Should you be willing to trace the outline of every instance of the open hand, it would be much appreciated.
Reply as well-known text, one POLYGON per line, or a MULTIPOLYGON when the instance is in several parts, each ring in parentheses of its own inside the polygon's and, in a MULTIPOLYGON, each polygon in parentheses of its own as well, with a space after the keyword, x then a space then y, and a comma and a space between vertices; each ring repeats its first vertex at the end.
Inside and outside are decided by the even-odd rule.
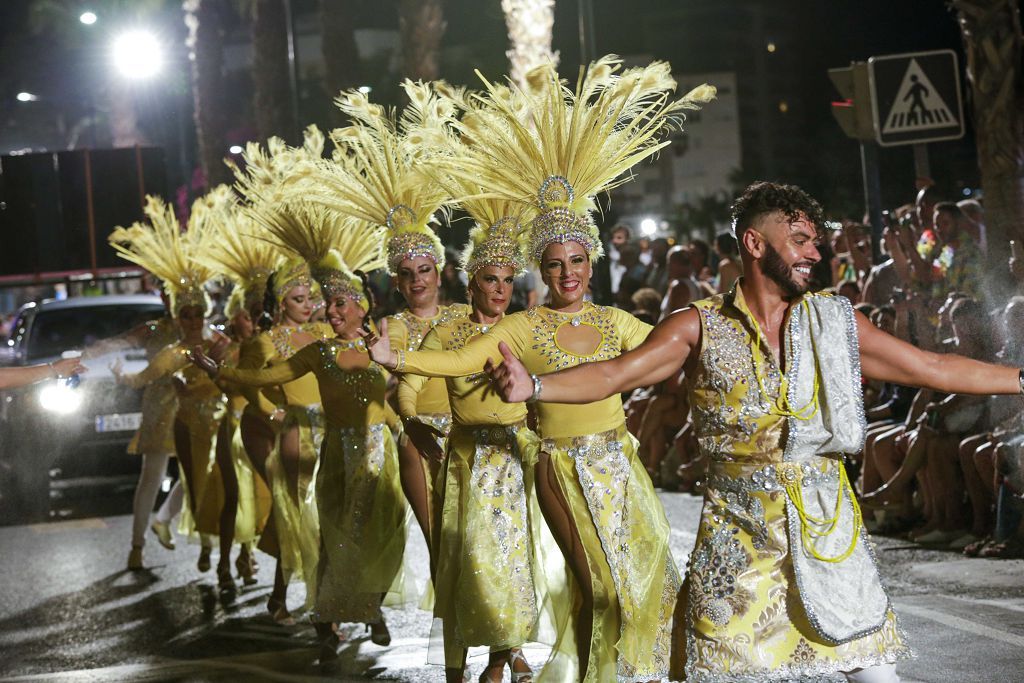
POLYGON ((415 419, 404 420, 404 430, 410 440, 423 456, 436 461, 442 461, 443 453, 438 441, 445 438, 444 434, 433 426, 415 419))
POLYGON ((226 355, 231 342, 230 338, 220 331, 214 330, 211 337, 211 342, 207 353, 211 359, 218 363, 222 362, 226 355))
POLYGON ((187 355, 193 365, 205 371, 211 378, 215 378, 219 370, 219 363, 206 355, 201 345, 196 345, 187 355))
POLYGON ((388 334, 388 323, 386 319, 382 319, 379 325, 379 334, 371 330, 359 329, 359 333, 365 341, 371 360, 388 369, 393 371, 397 366, 397 355, 392 351, 388 334))
POLYGON ((496 366, 489 358, 483 370, 489 375, 492 386, 506 403, 518 403, 523 402, 532 397, 534 389, 533 379, 520 360, 514 356, 505 342, 499 342, 499 349, 503 357, 503 362, 496 366))

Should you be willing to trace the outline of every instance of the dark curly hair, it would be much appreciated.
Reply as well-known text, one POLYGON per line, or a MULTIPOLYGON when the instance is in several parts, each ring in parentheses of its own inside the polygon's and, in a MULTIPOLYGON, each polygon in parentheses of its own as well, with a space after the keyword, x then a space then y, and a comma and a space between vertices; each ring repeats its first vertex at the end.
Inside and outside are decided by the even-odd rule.
POLYGON ((793 221, 797 220, 800 214, 805 214, 820 236, 823 232, 823 210, 819 203, 797 186, 760 181, 748 186, 732 205, 731 210, 733 225, 733 234, 742 250, 742 236, 760 217, 781 210, 788 220, 793 221))
POLYGON ((277 299, 275 293, 275 274, 271 274, 269 277, 265 286, 263 298, 263 311, 258 321, 255 321, 261 331, 268 331, 273 327, 274 321, 278 311, 277 299))

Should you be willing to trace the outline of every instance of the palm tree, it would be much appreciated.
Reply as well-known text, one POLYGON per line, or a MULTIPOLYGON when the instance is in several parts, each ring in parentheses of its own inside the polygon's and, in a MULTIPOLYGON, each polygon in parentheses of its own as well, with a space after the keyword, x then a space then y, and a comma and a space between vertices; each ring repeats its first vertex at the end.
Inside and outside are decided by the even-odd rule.
POLYGON ((222 60, 223 20, 221 13, 223 4, 210 0, 183 0, 182 7, 188 32, 186 43, 192 68, 195 125, 199 151, 200 164, 209 187, 231 181, 231 176, 223 161, 226 144, 226 119, 223 95, 225 91, 222 60))
POLYGON ((506 53, 510 62, 510 75, 513 81, 521 86, 525 86, 525 77, 529 70, 538 65, 550 62, 557 65, 559 60, 558 52, 552 52, 552 36, 555 0, 502 0, 501 5, 504 12, 511 47, 506 53))
POLYGON ((1024 74, 1022 70, 1022 25, 1017 0, 954 0, 952 4, 957 11, 967 58, 967 76, 971 86, 977 152, 984 196, 986 221, 991 249, 1001 249, 1010 238, 1024 243, 1024 119, 1020 116, 1024 108, 1024 74))
POLYGON ((298 127, 292 107, 293 97, 289 72, 287 22, 285 3, 281 0, 251 0, 251 37, 253 54, 252 73, 254 95, 253 102, 256 126, 260 139, 266 139, 274 135, 293 142, 297 139, 298 127))
POLYGON ((399 0, 399 27, 402 50, 402 76, 415 80, 437 80, 440 76, 440 48, 446 25, 444 17, 443 0, 399 0))

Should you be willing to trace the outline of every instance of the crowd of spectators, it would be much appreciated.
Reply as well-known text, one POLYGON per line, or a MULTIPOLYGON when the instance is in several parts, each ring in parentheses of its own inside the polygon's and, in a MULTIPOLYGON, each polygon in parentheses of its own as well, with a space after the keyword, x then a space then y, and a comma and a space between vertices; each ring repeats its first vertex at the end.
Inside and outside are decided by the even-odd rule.
MULTIPOLYGON (((1024 549, 1024 401, 1019 397, 942 395, 932 391, 865 381, 863 386, 868 429, 865 449, 846 463, 861 498, 866 525, 876 533, 903 535, 918 543, 986 557, 1023 557, 1024 549)), ((851 223, 829 232, 813 275, 814 289, 845 297, 877 326, 920 348, 1016 366, 1024 366, 1024 257, 1016 244, 1009 249, 987 244, 983 206, 977 201, 946 202, 933 187, 918 192, 915 202, 886 213, 880 258, 873 255, 870 227, 851 223), (1010 286, 998 282, 998 262, 1012 273, 1010 286)), ((618 227, 607 246, 613 303, 652 323, 695 300, 728 290, 742 271, 735 240, 728 232, 715 238, 713 250, 701 239, 670 246, 668 240, 633 240, 628 227, 618 227)), ((707 468, 692 432, 683 375, 669 381, 635 391, 626 401, 628 425, 640 442, 640 455, 656 485, 672 490, 699 491, 707 468)))

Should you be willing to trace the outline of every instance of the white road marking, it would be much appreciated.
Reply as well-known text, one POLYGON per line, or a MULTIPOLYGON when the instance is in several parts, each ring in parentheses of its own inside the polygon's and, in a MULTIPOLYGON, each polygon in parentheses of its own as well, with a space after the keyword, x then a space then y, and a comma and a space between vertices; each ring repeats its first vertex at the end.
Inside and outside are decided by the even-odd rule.
POLYGON ((897 599, 896 613, 908 613, 926 619, 969 633, 1009 644, 1019 648, 1024 648, 1024 637, 950 614, 945 612, 916 605, 901 603, 897 599))

